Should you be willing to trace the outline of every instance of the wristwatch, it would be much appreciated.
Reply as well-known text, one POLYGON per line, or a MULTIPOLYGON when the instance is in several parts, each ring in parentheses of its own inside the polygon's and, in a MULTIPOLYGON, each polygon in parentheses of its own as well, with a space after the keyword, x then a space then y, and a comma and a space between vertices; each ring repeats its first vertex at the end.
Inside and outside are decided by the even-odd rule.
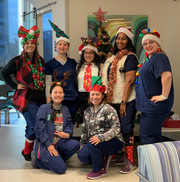
POLYGON ((122 104, 126 104, 126 102, 122 100, 121 103, 122 104))

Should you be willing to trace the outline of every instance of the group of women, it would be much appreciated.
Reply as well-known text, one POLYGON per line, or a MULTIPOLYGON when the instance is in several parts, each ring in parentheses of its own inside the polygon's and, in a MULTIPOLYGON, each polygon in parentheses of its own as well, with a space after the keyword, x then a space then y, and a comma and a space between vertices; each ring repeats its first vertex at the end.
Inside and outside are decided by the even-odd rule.
POLYGON ((57 55, 45 64, 44 60, 39 54, 37 50, 39 31, 38 26, 33 26, 29 31, 21 26, 18 31, 18 35, 22 40, 23 51, 20 55, 14 58, 2 69, 1 74, 5 82, 10 86, 16 90, 13 99, 13 106, 22 113, 26 121, 25 140, 25 146, 21 153, 26 161, 32 161, 32 165, 38 168, 51 170, 56 173, 63 174, 66 170, 66 162, 71 156, 77 152, 79 160, 84 163, 92 164, 93 170, 85 176, 89 179, 96 179, 107 175, 107 169, 112 156, 120 152, 121 158, 116 160, 114 164, 124 165, 119 172, 124 173, 131 173, 136 167, 133 156, 134 144, 134 136, 133 132, 135 115, 137 110, 141 111, 140 132, 140 139, 142 144, 162 142, 161 128, 172 107, 174 92, 173 94, 172 72, 168 58, 160 46, 161 45, 158 32, 143 31, 142 45, 146 52, 146 60, 144 64, 139 64, 135 49, 132 42, 134 36, 131 30, 124 27, 120 27, 117 32, 114 46, 113 55, 107 59, 104 65, 100 65, 97 48, 91 39, 82 38, 83 42, 80 49, 81 55, 79 63, 67 56, 70 44, 69 37, 54 24, 49 21, 52 27, 56 32, 56 45, 57 55), (77 109, 83 116, 83 128, 80 143, 72 138, 74 120, 77 109), (15 79, 12 79, 11 75, 15 75, 15 79), (33 149, 34 146, 34 155, 31 156, 33 149), (137 71, 139 65, 140 71, 137 71))

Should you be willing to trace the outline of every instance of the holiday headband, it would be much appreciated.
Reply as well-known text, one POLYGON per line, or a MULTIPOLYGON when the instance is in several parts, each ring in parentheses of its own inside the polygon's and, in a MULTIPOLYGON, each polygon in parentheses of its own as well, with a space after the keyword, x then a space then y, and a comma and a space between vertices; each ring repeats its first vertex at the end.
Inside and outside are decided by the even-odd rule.
POLYGON ((56 41, 56 45, 60 40, 62 40, 69 43, 70 45, 69 37, 64 33, 65 32, 61 30, 57 25, 53 23, 48 19, 49 22, 51 26, 56 33, 56 37, 57 37, 56 41))
POLYGON ((81 37, 82 42, 83 41, 81 45, 80 47, 79 45, 79 54, 82 54, 82 50, 83 51, 88 48, 89 49, 93 50, 94 52, 98 54, 98 49, 97 51, 96 43, 94 38, 87 38, 81 37))
POLYGON ((18 32, 18 37, 23 39, 21 41, 22 46, 24 46, 25 42, 28 42, 26 41, 31 40, 35 43, 33 44, 39 45, 39 41, 38 43, 37 39, 39 36, 40 32, 39 28, 35 25, 29 30, 26 29, 22 26, 20 26, 18 32))
POLYGON ((104 93, 106 90, 106 86, 102 84, 102 78, 98 76, 92 76, 91 79, 91 91, 98 91, 104 93))
POLYGON ((152 33, 151 31, 150 33, 150 28, 146 29, 148 30, 142 30, 139 36, 142 37, 143 37, 142 40, 142 45, 143 45, 145 41, 149 39, 152 40, 156 41, 160 46, 160 41, 159 37, 160 39, 160 34, 158 32, 157 33, 155 28, 152 33))
POLYGON ((61 86, 63 88, 66 84, 65 79, 66 81, 71 74, 71 71, 68 71, 64 73, 64 75, 63 79, 59 80, 58 81, 57 77, 59 73, 56 69, 53 74, 53 79, 55 80, 51 83, 51 87, 56 86, 61 86))
POLYGON ((125 33, 132 41, 134 36, 134 34, 133 36, 132 30, 121 26, 118 28, 117 34, 116 32, 116 36, 120 33, 125 33))

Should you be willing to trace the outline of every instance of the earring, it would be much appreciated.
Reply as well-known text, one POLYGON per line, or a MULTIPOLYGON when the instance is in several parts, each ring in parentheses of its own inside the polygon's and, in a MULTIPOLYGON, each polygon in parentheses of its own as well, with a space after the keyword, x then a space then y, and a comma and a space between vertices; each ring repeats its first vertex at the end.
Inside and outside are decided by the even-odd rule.
POLYGON ((26 50, 24 50, 25 55, 26 54, 26 50))
POLYGON ((159 48, 158 47, 157 52, 161 52, 161 49, 159 48))

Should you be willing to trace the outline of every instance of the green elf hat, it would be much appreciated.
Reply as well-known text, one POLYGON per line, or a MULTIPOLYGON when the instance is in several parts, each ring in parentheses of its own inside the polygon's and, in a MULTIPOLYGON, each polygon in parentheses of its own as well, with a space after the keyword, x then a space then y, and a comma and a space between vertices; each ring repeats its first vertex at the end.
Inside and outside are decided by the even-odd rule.
POLYGON ((19 27, 18 33, 18 37, 23 39, 21 41, 22 46, 24 46, 25 42, 28 42, 26 41, 31 40, 35 43, 33 44, 39 45, 39 41, 38 43, 37 38, 39 38, 40 31, 38 27, 35 25, 30 29, 28 30, 22 26, 19 27))
POLYGON ((102 78, 98 76, 92 76, 91 79, 91 91, 98 91, 104 93, 106 90, 106 86, 102 84, 102 78))
POLYGON ((56 43, 57 45, 58 41, 62 40, 69 43, 70 44, 69 38, 57 25, 53 23, 48 19, 49 22, 51 26, 56 33, 56 38, 57 36, 56 43))

